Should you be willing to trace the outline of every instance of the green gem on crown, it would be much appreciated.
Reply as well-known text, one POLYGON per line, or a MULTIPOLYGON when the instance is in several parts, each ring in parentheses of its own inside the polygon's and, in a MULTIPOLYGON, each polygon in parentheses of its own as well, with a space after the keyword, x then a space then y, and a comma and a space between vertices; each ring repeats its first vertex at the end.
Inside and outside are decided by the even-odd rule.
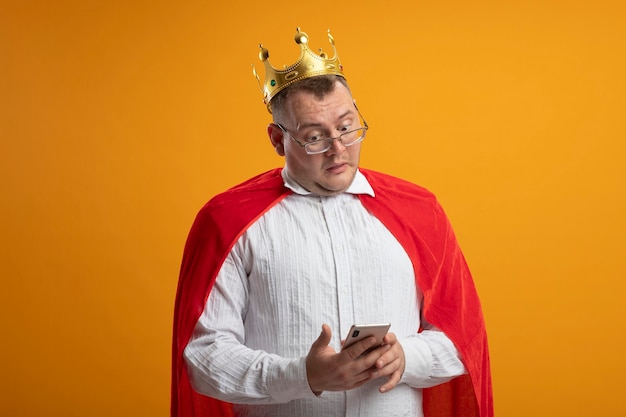
POLYGON ((272 87, 276 86, 276 80, 272 79, 270 82, 270 83, 272 87))

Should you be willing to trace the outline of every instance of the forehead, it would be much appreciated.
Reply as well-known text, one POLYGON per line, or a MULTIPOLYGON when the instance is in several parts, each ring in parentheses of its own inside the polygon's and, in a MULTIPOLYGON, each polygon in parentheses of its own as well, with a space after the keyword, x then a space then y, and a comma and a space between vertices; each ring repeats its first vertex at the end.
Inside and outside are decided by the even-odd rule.
POLYGON ((294 121, 299 123, 308 122, 332 122, 355 112, 354 107, 353 100, 349 91, 344 85, 338 82, 333 90, 321 97, 311 92, 302 90, 293 92, 286 100, 286 115, 294 121))

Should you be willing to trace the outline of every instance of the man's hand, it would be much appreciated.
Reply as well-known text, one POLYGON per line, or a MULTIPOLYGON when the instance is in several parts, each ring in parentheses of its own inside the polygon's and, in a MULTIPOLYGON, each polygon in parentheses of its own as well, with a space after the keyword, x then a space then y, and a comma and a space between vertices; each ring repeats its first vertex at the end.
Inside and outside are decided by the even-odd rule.
POLYGON ((405 368, 405 359, 404 352, 394 333, 388 333, 383 340, 383 346, 388 346, 389 348, 376 360, 375 365, 377 369, 374 373, 374 377, 383 377, 388 376, 388 381, 378 389, 382 393, 389 391, 399 384, 405 368))
POLYGON ((389 376, 389 381, 379 388, 382 393, 388 391, 397 385, 404 370, 404 353, 394 334, 389 334, 385 337, 383 346, 375 347, 376 341, 374 337, 367 338, 354 344, 338 353, 329 345, 332 335, 330 327, 324 323, 320 336, 312 345, 306 359, 307 376, 310 387, 317 394, 326 391, 344 391, 359 387, 372 379, 389 376))

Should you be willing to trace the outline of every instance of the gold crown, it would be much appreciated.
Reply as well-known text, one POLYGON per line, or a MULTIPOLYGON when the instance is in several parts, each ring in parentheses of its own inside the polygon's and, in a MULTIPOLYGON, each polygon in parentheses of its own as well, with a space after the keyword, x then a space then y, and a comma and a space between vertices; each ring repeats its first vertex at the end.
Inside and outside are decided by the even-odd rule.
POLYGON ((274 68, 269 62, 269 51, 260 44, 259 45, 260 50, 259 55, 260 60, 264 62, 266 75, 265 80, 262 86, 260 79, 253 64, 253 74, 256 78, 264 98, 262 99, 266 105, 269 112, 271 113, 270 101, 279 92, 285 88, 303 79, 310 77, 329 74, 344 77, 343 72, 343 68, 339 60, 335 45, 334 39, 328 29, 328 37, 334 51, 334 55, 331 59, 319 48, 319 54, 314 53, 308 46, 309 36, 298 28, 294 38, 296 43, 300 45, 301 51, 299 59, 293 64, 289 66, 285 65, 282 70, 274 68))

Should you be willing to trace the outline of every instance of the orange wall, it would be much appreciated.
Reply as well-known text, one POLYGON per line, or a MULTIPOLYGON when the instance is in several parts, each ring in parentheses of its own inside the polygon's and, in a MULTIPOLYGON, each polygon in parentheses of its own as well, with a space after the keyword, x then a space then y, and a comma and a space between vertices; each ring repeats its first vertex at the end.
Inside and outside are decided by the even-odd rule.
POLYGON ((0 315, 2 334, 0 416, 164 416, 168 415, 170 331, 173 301, 184 240, 197 210, 210 196, 258 172, 281 164, 263 133, 269 120, 250 70, 261 42, 269 48, 274 65, 293 62, 298 49, 291 39, 298 24, 309 33, 313 47, 328 47, 325 30, 331 28, 359 106, 372 128, 364 145, 363 165, 404 177, 434 190, 447 209, 472 268, 483 302, 491 343, 497 414, 501 416, 625 416, 620 386, 626 369, 625 345, 626 132, 624 113, 626 106, 626 12, 622 1, 430 2, 407 0, 389 3, 321 1, 316 5, 284 10, 279 3, 186 1, 64 1, 4 1, 0 2, 0 172, 2 192, 0 246, 0 315))

